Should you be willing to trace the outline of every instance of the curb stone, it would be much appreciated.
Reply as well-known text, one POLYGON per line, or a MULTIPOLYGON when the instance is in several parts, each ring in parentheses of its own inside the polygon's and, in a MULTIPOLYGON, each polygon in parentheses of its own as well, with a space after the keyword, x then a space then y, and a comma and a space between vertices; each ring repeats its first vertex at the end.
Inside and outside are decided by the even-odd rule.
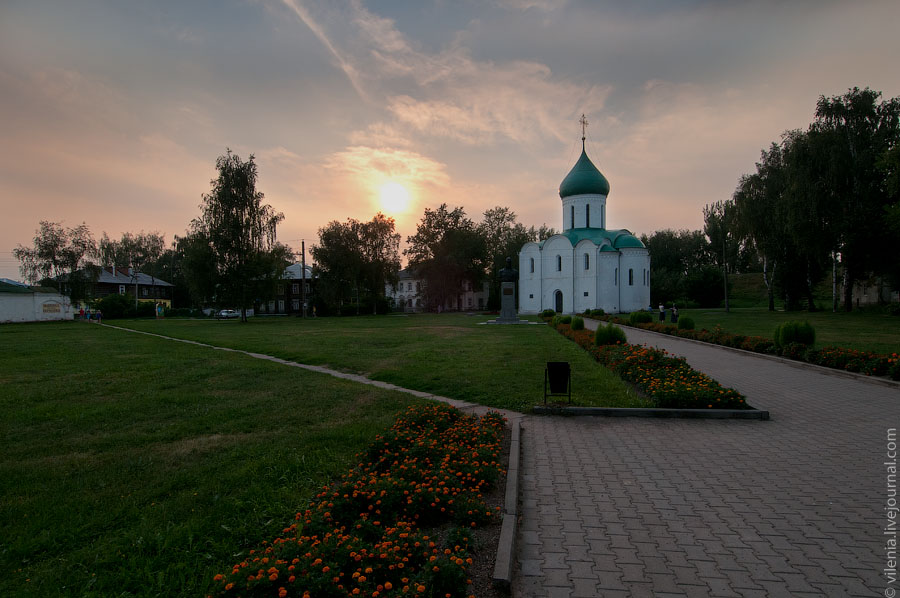
POLYGON ((532 412, 538 415, 600 416, 609 417, 677 418, 704 419, 734 419, 757 420, 770 420, 769 412, 765 410, 748 409, 744 410, 722 409, 677 409, 655 408, 613 408, 591 407, 566 407, 534 406, 532 412))
POLYGON ((509 461, 502 526, 495 561, 495 565, 493 577, 493 586, 507 593, 510 591, 513 573, 513 565, 515 561, 515 544, 518 515, 517 511, 521 445, 520 439, 521 429, 521 418, 515 418, 511 423, 511 437, 509 461))

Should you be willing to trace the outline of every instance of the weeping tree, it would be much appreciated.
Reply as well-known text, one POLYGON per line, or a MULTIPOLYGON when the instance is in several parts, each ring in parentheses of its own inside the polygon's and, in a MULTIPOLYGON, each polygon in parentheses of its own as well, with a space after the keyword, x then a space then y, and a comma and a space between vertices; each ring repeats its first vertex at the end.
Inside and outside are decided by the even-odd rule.
MULTIPOLYGON (((258 173, 253 154, 246 162, 229 149, 225 155, 219 157, 216 162, 218 176, 211 181, 211 191, 203 196, 200 217, 191 222, 190 240, 185 246, 209 259, 211 263, 212 284, 215 288, 214 302, 219 306, 230 305, 240 308, 242 321, 246 321, 246 311, 254 301, 263 301, 273 296, 276 282, 283 274, 284 268, 290 263, 291 251, 276 241, 276 226, 285 217, 263 202, 264 194, 256 189, 258 173)), ((199 260, 185 260, 185 268, 198 268, 197 276, 209 274, 199 260)))
POLYGON ((19 245, 13 250, 14 257, 20 262, 19 270, 24 279, 33 285, 43 280, 54 286, 67 295, 73 304, 87 298, 90 284, 96 277, 98 273, 92 260, 98 255, 96 243, 86 223, 66 229, 60 223, 41 221, 30 247, 19 245))
POLYGON ((888 273, 896 263, 897 236, 887 223, 886 214, 893 202, 887 179, 889 175, 883 167, 885 155, 900 142, 900 98, 880 101, 881 93, 867 88, 854 87, 841 96, 819 97, 815 120, 809 129, 822 139, 825 169, 821 174, 828 183, 822 187, 830 194, 830 201, 839 207, 838 247, 843 273, 843 306, 846 311, 851 311, 853 283, 872 273, 881 274, 888 273))

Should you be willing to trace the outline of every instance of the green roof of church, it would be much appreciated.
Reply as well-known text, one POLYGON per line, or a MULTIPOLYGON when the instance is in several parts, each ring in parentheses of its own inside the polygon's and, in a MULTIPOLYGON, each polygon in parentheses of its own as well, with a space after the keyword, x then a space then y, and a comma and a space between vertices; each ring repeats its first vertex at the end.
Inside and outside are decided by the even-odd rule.
POLYGON ((595 166, 583 150, 579 159, 561 183, 559 189, 559 194, 561 198, 575 195, 590 194, 608 195, 610 188, 609 183, 602 173, 595 166))
POLYGON ((602 247, 601 250, 617 250, 623 248, 645 248, 644 244, 628 230, 609 230, 598 228, 576 228, 564 231, 562 234, 568 238, 573 247, 583 240, 589 240, 598 246, 603 246, 607 242, 606 247, 602 247))

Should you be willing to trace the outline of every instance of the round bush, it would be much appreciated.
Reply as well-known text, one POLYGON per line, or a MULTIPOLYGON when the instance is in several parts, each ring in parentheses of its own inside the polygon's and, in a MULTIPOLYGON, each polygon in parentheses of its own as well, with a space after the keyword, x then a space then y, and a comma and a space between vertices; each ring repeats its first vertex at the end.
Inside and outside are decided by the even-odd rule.
POLYGON ((693 319, 689 317, 679 317, 677 327, 682 330, 695 330, 695 323, 693 319))
POLYGON ((546 309, 541 312, 540 316, 543 318, 551 318, 555 316, 556 312, 552 309, 546 309))
POLYGON ((571 330, 584 330, 584 322, 583 318, 575 316, 571 320, 571 330))
POLYGON ((562 324, 571 324, 572 320, 572 316, 570 315, 562 315, 564 316, 560 316, 559 322, 562 324))
POLYGON ((653 320, 653 316, 648 312, 642 311, 637 312, 632 312, 629 316, 629 324, 635 325, 645 323, 651 323, 653 320))
POLYGON ((610 324, 605 326, 598 326, 595 335, 594 341, 596 346, 611 345, 618 343, 626 344, 626 337, 624 331, 616 325, 610 324))
POLYGON ((796 343, 809 346, 814 344, 815 338, 815 330, 808 322, 790 321, 782 324, 776 327, 773 339, 777 348, 780 349, 785 346, 796 343))

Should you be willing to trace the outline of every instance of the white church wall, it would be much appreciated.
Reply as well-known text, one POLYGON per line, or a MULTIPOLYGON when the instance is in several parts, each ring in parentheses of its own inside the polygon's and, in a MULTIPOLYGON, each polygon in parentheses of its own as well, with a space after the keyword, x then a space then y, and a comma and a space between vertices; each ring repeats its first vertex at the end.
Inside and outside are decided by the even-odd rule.
POLYGON ((644 277, 644 270, 649 268, 649 259, 647 250, 642 248, 621 248, 619 288, 620 287, 620 312, 630 312, 645 309, 649 306, 649 285, 644 277))
POLYGON ((528 243, 522 247, 519 256, 519 312, 525 314, 535 314, 542 311, 541 300, 541 280, 542 264, 540 248, 537 243, 528 243))
POLYGON ((543 278, 542 303, 546 308, 556 309, 556 292, 562 292, 562 313, 573 313, 573 261, 572 257, 573 249, 567 237, 560 235, 555 235, 544 242, 543 248, 541 252, 541 265, 543 278))
POLYGON ((574 251, 574 312, 582 312, 587 309, 593 309, 596 301, 596 276, 597 272, 596 253, 596 245, 587 239, 578 243, 574 251))
POLYGON ((603 251, 598 251, 598 261, 600 272, 597 278, 597 306, 608 313, 617 313, 619 310, 619 287, 616 279, 619 262, 619 256, 618 252, 603 251))

